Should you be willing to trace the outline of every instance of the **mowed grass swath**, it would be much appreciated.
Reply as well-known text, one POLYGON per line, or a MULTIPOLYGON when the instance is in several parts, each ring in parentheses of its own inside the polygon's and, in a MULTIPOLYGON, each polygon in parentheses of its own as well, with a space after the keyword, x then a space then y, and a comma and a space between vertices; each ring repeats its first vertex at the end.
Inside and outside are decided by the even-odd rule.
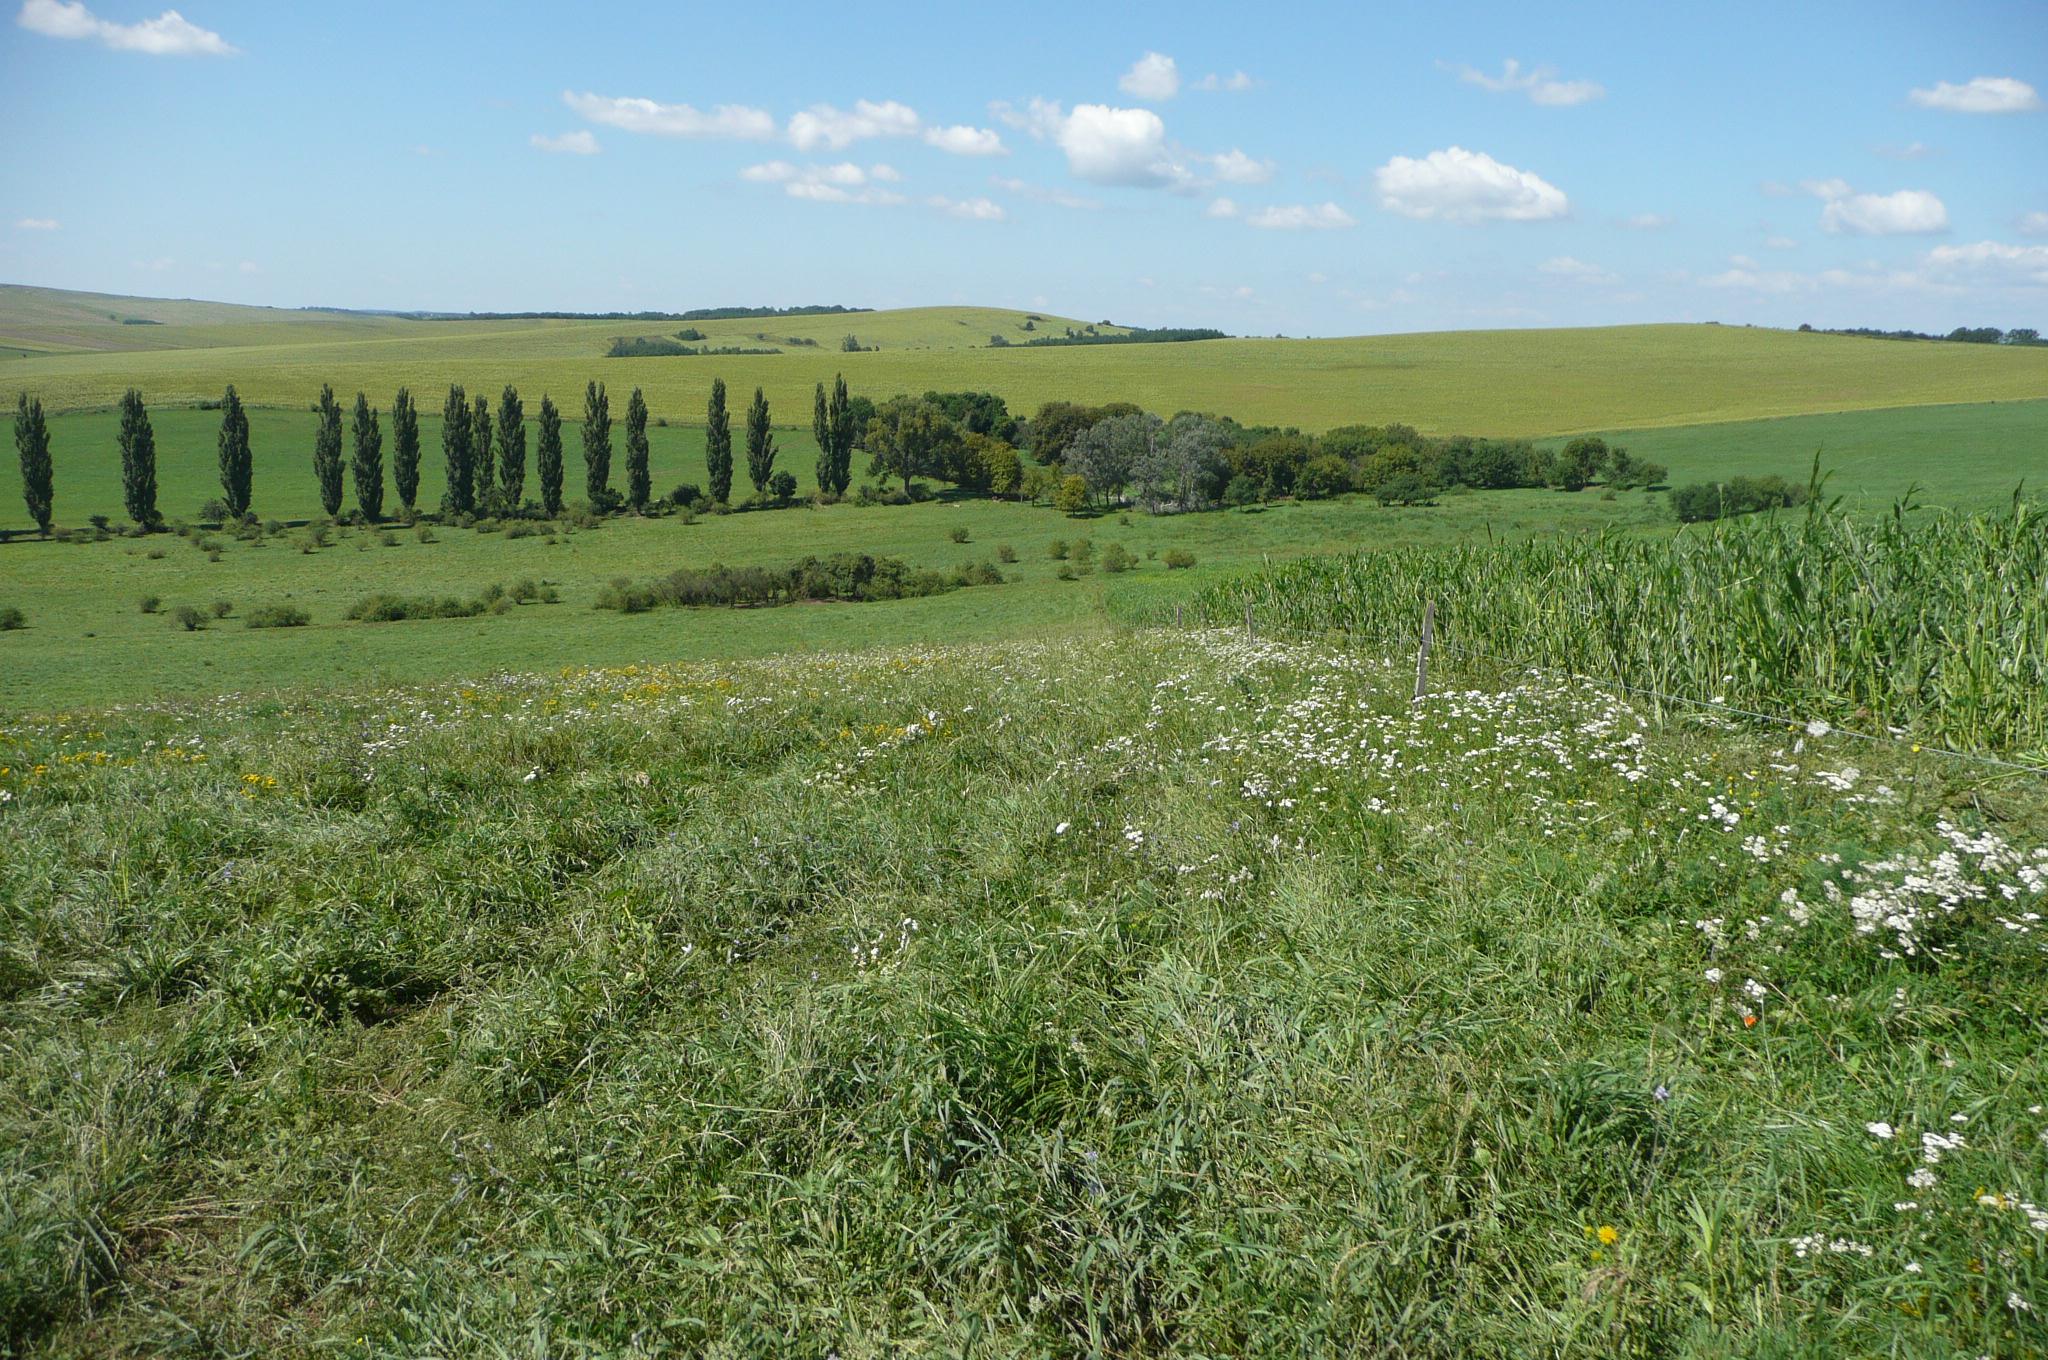
POLYGON ((2048 1343, 2041 1034, 2048 808, 2038 787, 1894 748, 1691 725, 1589 684, 1545 679, 1409 699, 1409 659, 1215 632, 631 668, 340 694, 143 705, 7 723, 0 757, 0 1346, 34 1356, 150 1357, 192 1345, 263 1356, 577 1354, 1257 1354, 1553 1355, 2038 1354, 2048 1343))
POLYGON ((1971 750, 2009 752, 2048 764, 2048 514, 2016 496, 2002 514, 1909 511, 1862 518, 1824 504, 1652 538, 1609 533, 1504 544, 1464 544, 1414 553, 1367 553, 1309 558, 1206 589, 1196 601, 1198 616, 1219 623, 1239 621, 1247 607, 1258 625, 1290 632, 1351 631, 1379 646, 1417 637, 1424 604, 1434 601, 1440 641, 1505 662, 1597 676, 1672 696, 1911 736, 1971 750))

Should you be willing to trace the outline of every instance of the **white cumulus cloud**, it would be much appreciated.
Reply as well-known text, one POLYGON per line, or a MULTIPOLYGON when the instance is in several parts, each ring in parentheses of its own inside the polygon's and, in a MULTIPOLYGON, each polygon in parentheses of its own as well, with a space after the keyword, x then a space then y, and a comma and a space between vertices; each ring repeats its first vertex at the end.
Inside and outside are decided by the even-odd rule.
POLYGON ((1174 58, 1157 52, 1149 51, 1142 56, 1119 78, 1118 85, 1123 92, 1137 98, 1153 102, 1171 99, 1179 92, 1180 78, 1174 58))
POLYGON ((1804 181, 1802 188, 1825 201, 1820 226, 1829 233, 1861 235, 1905 235, 1938 233, 1949 228, 1947 209, 1939 197, 1925 190, 1901 190, 1888 194, 1856 193, 1844 180, 1804 181))
POLYGON ((176 10, 167 10, 155 18, 124 24, 101 19, 92 13, 84 3, 67 3, 63 0, 25 0, 16 20, 20 27, 53 38, 98 41, 112 49, 164 56, 200 55, 231 56, 239 51, 215 32, 193 25, 176 10))
POLYGON ((951 154, 974 156, 1007 155, 1008 151, 996 131, 963 125, 929 127, 923 134, 926 143, 951 154))
POLYGON ((1168 144, 1163 120, 1149 110, 1082 103, 1061 121, 1054 139, 1065 154, 1072 174, 1085 181, 1105 185, 1182 188, 1194 186, 1195 178, 1168 144))
POLYGON ((2026 214, 2019 220, 2018 229, 2021 234, 2032 236, 2048 236, 2048 211, 2034 211, 2026 214))
POLYGON ((1244 92, 1253 89, 1257 82, 1242 70, 1237 70, 1226 76, 1210 72, 1192 84, 1190 88, 1205 92, 1244 92))
POLYGON ((790 118, 788 128, 788 138, 799 150, 810 151, 822 147, 838 150, 858 140, 873 138, 915 136, 923 127, 917 112, 900 102, 857 100, 852 110, 841 110, 828 104, 816 104, 790 118))
POLYGON ((744 167, 739 176, 749 182, 781 185, 786 195, 800 200, 836 203, 857 203, 890 206, 906 201, 900 193, 875 187, 879 183, 900 182, 901 174, 886 163, 865 167, 851 162, 797 165, 780 159, 744 167))
POLYGON ((537 133, 530 138, 531 145, 545 152, 586 156, 598 154, 601 148, 595 136, 586 129, 551 136, 537 133))
POLYGON ((2012 77, 1979 76, 1961 84, 1940 81, 1928 88, 1915 88, 1908 93, 1910 101, 1920 107, 1953 112, 1979 114, 2002 114, 2036 110, 2042 106, 2038 93, 2032 85, 2012 77))
POLYGON ((603 96, 565 91, 563 95, 564 104, 588 121, 635 133, 692 138, 759 140, 774 136, 775 120, 766 111, 741 105, 720 105, 705 113, 688 104, 665 104, 644 98, 603 96))
POLYGON ((1570 210, 1566 194, 1534 173, 1509 166, 1485 154, 1453 146, 1417 159, 1397 155, 1374 172, 1383 208, 1416 219, 1467 222, 1487 220, 1536 221, 1562 217, 1570 210))
POLYGON ((2022 246, 1986 240, 1967 245, 1937 246, 1927 254, 1927 267, 1934 275, 1991 286, 2048 287, 2048 246, 2022 246))
POLYGON ((1245 220, 1254 228, 1273 230, 1319 230, 1349 228, 1356 225, 1356 220, 1336 204, 1327 202, 1318 205, 1274 205, 1252 212, 1245 220))
POLYGON ((1560 80, 1553 69, 1540 67, 1524 70, 1516 59, 1505 60, 1500 76, 1492 76, 1468 66, 1456 67, 1462 81, 1496 93, 1522 93, 1537 105, 1557 107, 1575 106, 1602 97, 1605 88, 1591 80, 1560 80))
POLYGON ((58 220, 53 218, 46 218, 27 217, 18 220, 15 225, 19 230, 44 231, 54 231, 59 229, 60 224, 58 220))
POLYGON ((1272 161, 1258 159, 1234 148, 1228 151, 1199 158, 1207 163, 1216 179, 1229 183, 1244 184, 1262 184, 1272 179, 1274 168, 1272 161))

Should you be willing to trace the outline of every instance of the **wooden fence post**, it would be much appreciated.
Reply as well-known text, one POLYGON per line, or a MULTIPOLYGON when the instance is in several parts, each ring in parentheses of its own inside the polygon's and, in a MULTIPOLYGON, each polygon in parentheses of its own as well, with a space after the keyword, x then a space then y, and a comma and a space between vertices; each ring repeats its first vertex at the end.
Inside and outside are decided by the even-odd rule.
POLYGON ((1414 698, 1419 700, 1426 693, 1427 683, 1428 663, 1433 640, 1434 624, 1436 607, 1433 599, 1426 603, 1422 621, 1416 671, 1414 698))

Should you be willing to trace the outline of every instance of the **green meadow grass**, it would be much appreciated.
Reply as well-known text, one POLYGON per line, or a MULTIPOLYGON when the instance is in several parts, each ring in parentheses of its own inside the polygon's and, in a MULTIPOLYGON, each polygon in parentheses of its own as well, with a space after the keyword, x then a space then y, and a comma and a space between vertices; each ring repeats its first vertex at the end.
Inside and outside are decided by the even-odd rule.
POLYGON ((1368 545, 1392 549, 1478 538, 1588 531, 1617 521, 1655 530, 1666 525, 1660 498, 1639 493, 1616 499, 1535 491, 1448 496, 1437 507, 1383 508, 1363 497, 1186 516, 1066 518, 1046 508, 974 499, 864 508, 848 504, 699 517, 607 520, 601 528, 519 538, 435 525, 431 544, 410 529, 373 530, 340 528, 328 546, 305 554, 306 532, 294 529, 254 544, 213 532, 67 544, 20 537, 0 546, 0 607, 22 607, 29 626, 0 634, 0 662, 9 676, 0 710, 146 700, 159 695, 466 676, 522 669, 1035 635, 1051 630, 1098 630, 1111 620, 1163 609, 1201 583, 1271 560, 1368 545), (629 617, 591 607, 607 583, 713 564, 781 566, 810 553, 869 552, 936 569, 993 559, 1008 544, 1019 561, 999 565, 1007 584, 917 600, 741 610, 666 610, 629 617), (344 622, 349 605, 377 591, 470 598, 485 587, 527 579, 557 584, 560 604, 523 606, 506 615, 374 625, 344 622), (1119 542, 1138 560, 1135 570, 1059 580, 1051 544, 1088 539, 1100 551, 1119 542), (159 596, 163 609, 229 600, 236 613, 193 634, 137 606, 143 596, 159 596), (312 626, 287 630, 248 630, 240 620, 251 608, 281 602, 307 609, 312 626), (1195 568, 1169 572, 1160 559, 1175 547, 1195 554, 1195 568), (968 530, 967 544, 951 542, 953 528, 968 530))
MULTIPOLYGON (((622 390, 641 383, 656 417, 699 422, 714 376, 741 392, 761 385, 778 411, 807 413, 814 385, 843 372, 855 390, 879 397, 932 390, 994 390, 1022 410, 1048 400, 1134 401, 1165 416, 1186 408, 1315 431, 1346 423, 1404 421, 1430 432, 1530 436, 1911 405, 2039 398, 2048 394, 2048 350, 1883 341, 1711 325, 1676 325, 1057 348, 987 348, 990 333, 1025 339, 1023 312, 975 308, 929 308, 836 317, 699 323, 712 344, 758 344, 756 333, 815 337, 821 344, 766 357, 602 359, 612 336, 674 330, 678 323, 564 322, 413 322, 375 318, 258 312, 240 332, 207 314, 193 324, 190 347, 175 347, 177 328, 51 321, 47 295, 20 303, 30 316, 8 325, 9 293, 0 292, 0 343, 75 343, 79 350, 5 361, 0 383, 37 392, 52 411, 111 406, 131 384, 160 406, 188 405, 216 396, 231 381, 252 404, 302 409, 323 383, 387 396, 402 383, 426 393, 458 381, 472 390, 577 393, 594 377, 622 390), (840 354, 835 346, 848 331, 882 344, 880 353, 840 354), (90 352, 82 346, 125 342, 162 348, 90 352)), ((107 309, 147 304, 114 298, 107 309)), ((1040 332, 1069 322, 1049 317, 1040 332)))
POLYGON ((2005 503, 2022 483, 2034 494, 2048 487, 2048 400, 1904 407, 1664 428, 1605 431, 1605 436, 1636 454, 1668 466, 1674 484, 1774 474, 1801 481, 1816 453, 1828 475, 1827 492, 1874 510, 1911 491, 1919 503, 1985 510, 2005 503))
POLYGON ((626 669, 257 701, 165 702, 6 724, 0 739, 0 1349, 29 1356, 905 1355, 2036 1356, 2048 1348, 2048 1082, 2041 1067, 2048 806, 2040 787, 1896 748, 1659 722, 1586 684, 1440 672, 1440 692, 1411 705, 1407 661, 1206 633, 626 669), (1852 896, 1885 919, 1862 933, 1852 896))

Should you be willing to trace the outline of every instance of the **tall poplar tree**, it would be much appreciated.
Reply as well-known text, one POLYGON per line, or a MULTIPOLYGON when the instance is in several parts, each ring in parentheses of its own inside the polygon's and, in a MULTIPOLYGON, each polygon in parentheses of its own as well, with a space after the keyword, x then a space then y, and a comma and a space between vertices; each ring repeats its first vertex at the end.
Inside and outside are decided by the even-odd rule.
POLYGON ((722 379, 713 380, 707 415, 706 452, 710 497, 714 503, 727 503, 730 499, 733 468, 730 425, 725 385, 722 379))
POLYGON ((586 467, 586 495, 594 509, 602 509, 610 496, 611 424, 607 394, 604 384, 592 380, 587 385, 584 423, 581 432, 582 451, 586 467))
POLYGON ((472 486, 472 502, 478 513, 488 513, 495 479, 492 453, 494 426, 487 398, 480 392, 473 400, 471 415, 472 486))
POLYGON ((650 497, 651 485, 647 429, 648 411, 641 389, 635 386, 630 396, 626 417, 626 453, 627 501, 636 510, 644 509, 650 497))
POLYGON ((378 414, 367 402, 366 395, 359 391, 354 404, 351 421, 352 449, 351 473, 356 502, 363 516, 372 523, 381 519, 384 495, 382 447, 383 437, 378 414))
POLYGON ((419 478, 419 431, 417 410, 408 388, 401 386, 394 399, 391 420, 393 443, 393 481, 402 508, 409 514, 415 512, 419 478))
POLYGON ((42 534, 48 535, 52 525, 53 501, 53 470, 47 424, 40 399, 32 399, 25 392, 19 396, 14 430, 24 497, 27 508, 42 534))
POLYGON ((252 493, 252 459, 248 417, 234 386, 228 385, 221 402, 222 417, 217 446, 220 479, 229 518, 239 519, 249 512, 252 493))
POLYGON ((446 487, 443 500, 444 514, 465 514, 472 510, 471 431, 466 393, 460 385, 451 385, 444 403, 442 436, 446 487))
POLYGON ((818 452, 814 471, 817 484, 821 491, 829 493, 833 490, 832 471, 833 466, 830 415, 824 383, 818 382, 814 390, 813 433, 818 452))
POLYGON ((140 391, 130 387, 121 400, 118 442, 122 460, 124 504, 130 518, 145 529, 153 529, 158 525, 156 461, 153 431, 140 391))
POLYGON ((515 387, 507 385, 502 392, 497 415, 497 448, 499 481, 509 507, 515 510, 521 505, 526 469, 526 436, 523 420, 523 405, 515 387))
POLYGON ((777 453, 770 423, 769 407, 762 389, 758 385, 747 414, 747 461, 749 476, 757 494, 765 494, 777 453))
POLYGON ((832 451, 832 473, 831 490, 836 495, 844 495, 851 481, 852 452, 859 433, 855 426, 855 417, 847 386, 842 375, 837 375, 828 407, 828 420, 832 451))
POLYGON ((313 457, 313 464, 324 512, 329 518, 338 515, 343 497, 343 475, 341 410, 330 385, 323 384, 318 405, 318 419, 313 457))
POLYGON ((544 393, 539 410, 539 429, 536 460, 543 511, 550 516, 559 515, 562 509, 563 455, 560 413, 548 396, 544 393))

